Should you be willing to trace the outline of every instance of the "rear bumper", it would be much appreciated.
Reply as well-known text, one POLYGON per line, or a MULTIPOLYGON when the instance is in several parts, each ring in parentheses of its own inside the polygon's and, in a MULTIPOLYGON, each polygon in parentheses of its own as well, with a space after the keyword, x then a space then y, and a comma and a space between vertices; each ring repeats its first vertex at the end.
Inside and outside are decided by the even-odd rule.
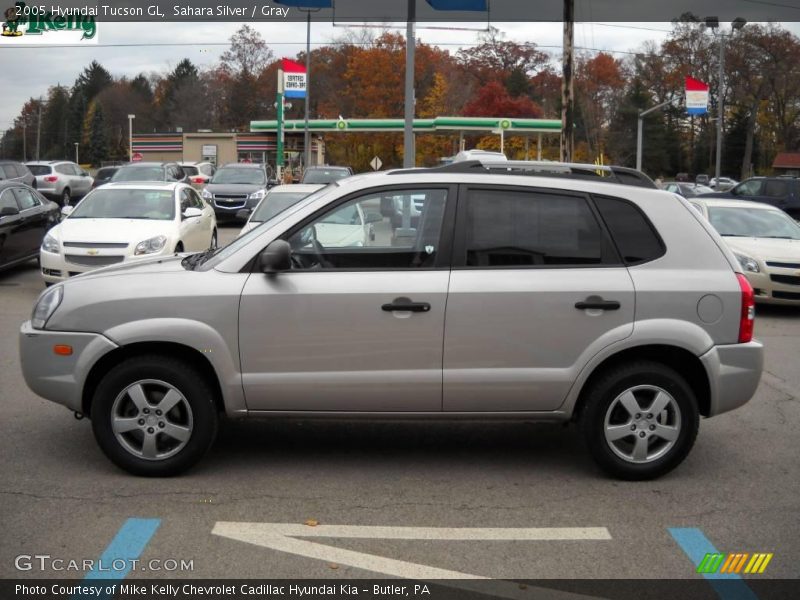
POLYGON ((85 381, 91 368, 99 358, 118 346, 104 336, 96 333, 50 331, 33 329, 28 320, 21 326, 19 336, 20 360, 24 378, 29 388, 39 396, 62 405, 73 411, 82 412, 82 392, 85 381), (52 347, 57 344, 72 346, 72 354, 68 356, 56 355, 52 347))
POLYGON ((700 358, 709 376, 710 390, 710 407, 708 416, 714 416, 738 408, 750 400, 758 387, 763 367, 763 345, 755 340, 750 343, 715 346, 700 358))

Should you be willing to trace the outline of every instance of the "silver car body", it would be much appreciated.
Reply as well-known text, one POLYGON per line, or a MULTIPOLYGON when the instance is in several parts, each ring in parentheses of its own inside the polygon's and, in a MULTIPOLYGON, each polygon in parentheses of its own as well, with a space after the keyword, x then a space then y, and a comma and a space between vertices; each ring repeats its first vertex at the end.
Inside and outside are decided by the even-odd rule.
POLYGON ((50 172, 36 175, 37 190, 47 197, 61 200, 66 190, 72 198, 81 197, 92 189, 93 178, 76 163, 69 161, 40 161, 25 163, 29 167, 48 167, 50 172))
POLYGON ((269 276, 247 268, 269 243, 341 197, 383 186, 408 187, 444 186, 453 193, 461 185, 525 186, 532 189, 553 188, 552 178, 447 174, 394 173, 354 176, 310 196, 220 252, 195 271, 183 268, 181 257, 163 257, 97 270, 64 282, 63 300, 41 330, 26 322, 19 333, 23 373, 31 390, 74 411, 86 412, 92 384, 114 353, 145 343, 200 356, 218 381, 222 404, 227 415, 399 415, 505 417, 551 420, 571 419, 583 386, 598 367, 623 353, 673 352, 688 356, 701 374, 700 410, 706 417, 722 413, 748 402, 759 384, 764 350, 759 342, 738 343, 741 291, 733 271, 741 271, 734 256, 706 220, 683 199, 663 191, 576 180, 558 180, 559 189, 579 193, 601 193, 633 202, 651 219, 667 250, 662 257, 642 265, 595 268, 495 269, 342 270, 287 272, 269 276), (430 303, 427 313, 385 313, 377 307, 402 296, 430 303), (619 299, 620 311, 576 310, 575 302, 594 295, 619 299), (53 344, 71 345, 71 356, 53 356, 53 344))

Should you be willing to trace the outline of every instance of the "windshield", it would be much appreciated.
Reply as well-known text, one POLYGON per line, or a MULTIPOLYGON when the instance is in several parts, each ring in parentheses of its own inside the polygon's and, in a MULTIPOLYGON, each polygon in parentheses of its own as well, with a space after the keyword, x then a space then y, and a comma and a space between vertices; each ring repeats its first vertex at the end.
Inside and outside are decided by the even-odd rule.
POLYGON ((132 167, 124 167, 120 169, 112 176, 111 181, 116 182, 145 181, 165 181, 165 176, 163 168, 158 166, 134 166, 132 167))
POLYGON ((249 222, 262 222, 267 221, 286 209, 292 206, 304 198, 308 196, 308 192, 283 192, 273 191, 267 195, 265 199, 259 204, 249 222))
POLYGON ((784 213, 767 209, 716 207, 709 207, 709 221, 722 236, 750 237, 800 239, 800 226, 784 213))
POLYGON ((32 174, 36 176, 47 175, 51 173, 51 167, 43 165, 27 165, 32 174))
POLYGON ((175 219, 175 207, 174 192, 170 190, 118 189, 100 188, 85 197, 68 217, 70 219, 92 218, 127 219, 170 220, 175 219))
POLYGON ((209 183, 216 184, 237 184, 260 185, 265 184, 265 174, 261 169, 255 168, 222 168, 215 174, 209 183))
POLYGON ((308 184, 326 184, 349 176, 350 174, 347 169, 310 169, 305 172, 301 183, 308 184))

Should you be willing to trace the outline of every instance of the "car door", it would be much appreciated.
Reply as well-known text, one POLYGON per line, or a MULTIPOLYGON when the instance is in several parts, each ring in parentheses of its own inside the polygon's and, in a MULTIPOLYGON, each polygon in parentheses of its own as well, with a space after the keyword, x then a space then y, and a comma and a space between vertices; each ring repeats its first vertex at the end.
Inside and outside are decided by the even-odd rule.
POLYGON ((582 194, 528 188, 470 185, 460 189, 455 243, 447 306, 443 364, 443 406, 445 411, 551 411, 559 408, 585 362, 604 347, 631 334, 634 320, 634 292, 631 277, 615 252, 592 203, 582 194))
MULTIPOLYGON (((19 214, 10 214, 5 216, 0 216, 0 265, 9 263, 24 255, 25 242, 24 241, 24 218, 19 214)), ((0 211, 4 208, 14 209, 19 211, 19 207, 15 196, 11 187, 0 190, 0 211)))
POLYGON ((33 255, 37 253, 46 232, 50 225, 50 220, 47 212, 35 193, 23 187, 12 188, 18 204, 23 222, 20 232, 23 246, 21 250, 23 255, 33 255))
POLYGON ((795 180, 788 178, 769 178, 764 180, 764 184, 760 195, 757 200, 764 203, 772 205, 785 211, 791 216, 796 219, 800 219, 800 207, 792 192, 795 185, 795 180))
POLYGON ((732 188, 729 193, 731 197, 748 200, 758 200, 762 193, 764 181, 763 179, 749 179, 732 188))
POLYGON ((454 187, 434 186, 409 191, 426 196, 426 214, 414 235, 397 236, 389 218, 380 216, 381 191, 360 192, 330 206, 281 235, 291 244, 293 269, 269 276, 255 271, 246 283, 240 302, 239 332, 242 380, 249 410, 294 411, 347 411, 392 412, 442 411, 442 343, 449 274, 449 254, 454 204, 454 187), (354 205, 365 214, 376 236, 359 246, 347 229, 354 205), (325 246, 314 236, 317 226, 341 224, 338 234, 328 227, 325 246))
POLYGON ((192 251, 199 250, 201 245, 200 241, 201 237, 201 217, 193 217, 187 218, 183 215, 186 209, 195 207, 188 188, 182 187, 177 190, 179 202, 179 235, 185 251, 192 251))
POLYGON ((189 188, 188 190, 191 206, 202 211, 202 216, 198 218, 198 226, 195 230, 198 236, 196 242, 197 246, 196 250, 206 250, 209 246, 215 224, 215 218, 213 209, 201 200, 195 189, 189 188))

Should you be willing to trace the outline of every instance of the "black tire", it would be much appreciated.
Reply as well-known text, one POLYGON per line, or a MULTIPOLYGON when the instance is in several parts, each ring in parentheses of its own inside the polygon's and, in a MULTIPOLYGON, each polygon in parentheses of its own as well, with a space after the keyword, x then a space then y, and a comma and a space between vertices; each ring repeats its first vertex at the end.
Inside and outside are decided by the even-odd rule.
POLYGON ((217 248, 218 246, 218 236, 217 231, 215 228, 212 233, 212 235, 209 249, 213 250, 217 248))
POLYGON ((646 480, 660 477, 675 468, 686 458, 694 444, 699 428, 699 414, 697 400, 691 388, 683 377, 673 369, 657 362, 647 361, 638 361, 612 368, 592 383, 581 412, 579 421, 582 433, 594 460, 603 469, 612 476, 625 480, 646 480), (649 419, 647 394, 659 394, 655 389, 663 390, 675 402, 669 404, 670 409, 649 419), (627 390, 635 390, 642 407, 641 418, 631 415, 628 422, 623 421, 630 415, 618 399, 627 390), (670 443, 653 430, 662 426, 662 417, 672 418, 675 426, 675 413, 678 419, 677 437, 670 443), (634 447, 637 441, 636 436, 641 436, 647 449, 645 462, 634 462, 634 447), (624 438, 613 442, 606 440, 606 420, 609 416, 609 426, 620 426, 620 435, 626 434, 624 438), (631 446, 630 455, 627 459, 622 457, 627 446, 631 446), (654 451, 652 460, 649 454, 651 447, 654 451), (627 428, 631 428, 631 434, 626 433, 627 428))
POLYGON ((70 188, 65 188, 62 193, 61 198, 61 205, 62 207, 69 206, 69 205, 71 198, 70 188))
POLYGON ((184 249, 182 242, 178 242, 180 243, 177 243, 174 251, 176 253, 181 253, 185 250, 184 249))
MULTIPOLYGON (((158 477, 176 475, 190 468, 202 458, 212 445, 217 433, 218 419, 213 392, 200 373, 188 363, 170 356, 146 355, 127 359, 113 368, 103 377, 94 394, 91 409, 92 428, 97 442, 105 454, 114 464, 134 475, 158 477), (141 411, 122 415, 111 414, 124 402, 131 403, 131 397, 122 394, 130 386, 142 381, 161 382, 173 387, 183 398, 175 407, 184 415, 188 413, 188 439, 169 456, 146 459, 129 449, 144 438, 146 425, 152 425, 150 433, 155 429, 153 448, 160 443, 166 454, 170 451, 167 444, 178 441, 158 430, 163 424, 145 422, 140 430, 125 433, 125 443, 119 439, 112 426, 112 417, 144 417, 141 411), (188 412, 183 401, 189 406, 188 412)), ((153 386, 148 397, 148 407, 152 411, 146 418, 170 420, 176 414, 169 411, 162 417, 154 416, 158 404, 150 402, 152 398, 158 399, 158 384, 145 383, 144 387, 153 386)))

